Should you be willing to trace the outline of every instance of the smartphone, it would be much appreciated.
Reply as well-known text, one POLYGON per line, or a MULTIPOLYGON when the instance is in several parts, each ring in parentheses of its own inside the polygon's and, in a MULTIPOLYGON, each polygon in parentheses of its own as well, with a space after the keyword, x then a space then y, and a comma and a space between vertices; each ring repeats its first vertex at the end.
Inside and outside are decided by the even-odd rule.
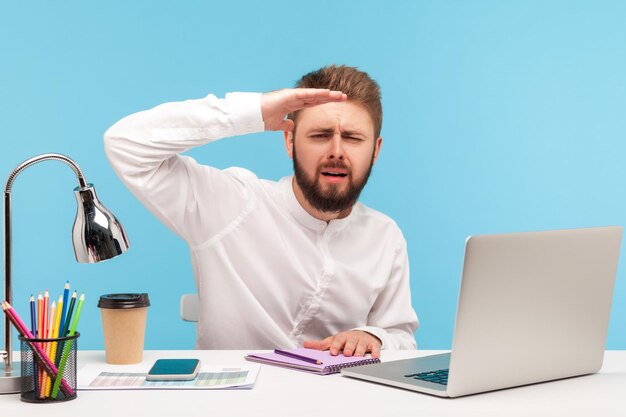
POLYGON ((147 375, 146 380, 151 381, 177 380, 179 381, 192 380, 196 378, 200 367, 200 359, 157 359, 147 375))

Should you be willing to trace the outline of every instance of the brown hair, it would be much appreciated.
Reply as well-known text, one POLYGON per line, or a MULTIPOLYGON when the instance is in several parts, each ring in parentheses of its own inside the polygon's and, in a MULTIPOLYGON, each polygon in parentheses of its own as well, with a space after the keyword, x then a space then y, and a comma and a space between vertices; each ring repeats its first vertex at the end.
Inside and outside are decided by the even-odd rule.
MULTIPOLYGON (((380 87, 366 72, 360 71, 355 67, 351 67, 343 65, 339 66, 333 65, 326 66, 305 75, 296 83, 296 88, 320 88, 341 91, 347 95, 349 100, 362 104, 366 108, 372 119, 374 124, 375 139, 380 136, 382 125, 382 111, 380 87)), ((296 122, 299 111, 288 114, 288 118, 296 122)))

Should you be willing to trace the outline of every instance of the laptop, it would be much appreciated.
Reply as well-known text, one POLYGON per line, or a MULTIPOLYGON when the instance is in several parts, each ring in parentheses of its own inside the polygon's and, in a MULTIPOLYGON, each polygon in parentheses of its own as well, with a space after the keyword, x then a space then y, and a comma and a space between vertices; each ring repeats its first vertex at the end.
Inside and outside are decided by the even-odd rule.
POLYGON ((451 352, 424 357, 386 362, 341 370, 342 375, 443 397, 456 397, 594 373, 600 370, 603 360, 621 240, 622 227, 615 226, 591 228, 492 235, 470 236, 467 241, 451 352))

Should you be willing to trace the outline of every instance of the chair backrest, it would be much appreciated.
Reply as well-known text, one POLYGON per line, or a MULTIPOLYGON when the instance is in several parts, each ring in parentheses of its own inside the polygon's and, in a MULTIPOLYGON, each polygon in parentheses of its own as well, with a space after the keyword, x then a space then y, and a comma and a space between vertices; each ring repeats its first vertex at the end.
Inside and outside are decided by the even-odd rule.
POLYGON ((183 294, 180 299, 180 313, 182 321, 193 322, 198 322, 199 316, 199 298, 197 294, 183 294))

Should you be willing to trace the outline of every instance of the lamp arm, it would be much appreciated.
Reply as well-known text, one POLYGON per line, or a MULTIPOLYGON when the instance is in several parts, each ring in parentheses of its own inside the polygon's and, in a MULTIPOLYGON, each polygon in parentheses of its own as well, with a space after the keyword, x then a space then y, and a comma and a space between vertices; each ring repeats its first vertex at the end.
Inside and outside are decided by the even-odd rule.
POLYGON ((19 173, 30 166, 46 160, 57 160, 66 164, 73 170, 77 177, 79 183, 79 187, 83 189, 87 184, 84 178, 84 175, 78 164, 68 157, 64 155, 55 153, 46 153, 31 158, 23 162, 18 166, 9 174, 5 187, 5 194, 11 192, 13 182, 19 173))
MULTIPOLYGON (((11 192, 13 183, 16 177, 25 169, 40 162, 48 160, 55 160, 66 163, 73 170, 77 177, 80 188, 85 188, 87 184, 81 169, 74 161, 65 155, 54 153, 46 153, 31 158, 23 162, 10 173, 7 180, 4 191, 4 280, 5 300, 12 304, 12 282, 11 258, 12 254, 11 245, 11 192)), ((5 371, 12 371, 12 331, 11 324, 7 316, 5 316, 5 337, 4 341, 5 345, 4 351, 0 351, 0 356, 4 356, 5 371)))

